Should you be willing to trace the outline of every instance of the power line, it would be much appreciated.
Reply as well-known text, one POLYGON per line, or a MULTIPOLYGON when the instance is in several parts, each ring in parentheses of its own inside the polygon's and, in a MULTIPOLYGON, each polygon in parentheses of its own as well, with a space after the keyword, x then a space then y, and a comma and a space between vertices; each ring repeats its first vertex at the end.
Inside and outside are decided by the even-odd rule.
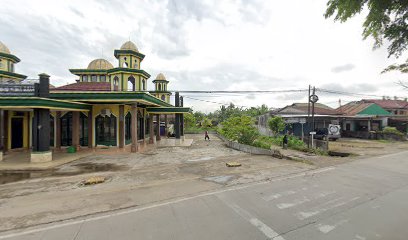
POLYGON ((236 90, 238 91, 230 90, 171 90, 170 92, 189 93, 285 93, 300 92, 304 92, 309 91, 306 89, 297 89, 293 90, 242 90, 244 91, 236 90))
MULTIPOLYGON (((183 96, 183 97, 193 100, 204 102, 212 103, 221 105, 225 106, 229 106, 231 104, 228 104, 217 102, 205 100, 193 98, 191 97, 183 96)), ((237 105, 233 104, 238 107, 248 108, 247 106, 237 105)))

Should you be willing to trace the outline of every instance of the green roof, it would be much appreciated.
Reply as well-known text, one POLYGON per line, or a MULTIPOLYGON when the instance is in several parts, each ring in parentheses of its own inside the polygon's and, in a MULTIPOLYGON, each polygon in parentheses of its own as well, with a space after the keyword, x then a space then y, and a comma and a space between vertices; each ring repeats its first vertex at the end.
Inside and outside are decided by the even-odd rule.
POLYGON ((79 110, 83 110, 87 111, 91 109, 91 105, 87 104, 70 101, 64 101, 45 98, 35 97, 0 97, 0 108, 9 108, 13 109, 18 108, 38 108, 51 109, 68 110, 72 111, 79 110))
POLYGON ((359 115, 391 115, 391 113, 387 111, 378 105, 376 104, 372 104, 370 105, 358 113, 356 114, 359 115))

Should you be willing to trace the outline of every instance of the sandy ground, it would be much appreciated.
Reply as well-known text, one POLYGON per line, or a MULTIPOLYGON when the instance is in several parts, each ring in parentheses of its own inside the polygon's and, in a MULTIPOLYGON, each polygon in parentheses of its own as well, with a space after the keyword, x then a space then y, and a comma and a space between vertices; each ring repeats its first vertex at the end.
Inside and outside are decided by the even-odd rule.
MULTIPOLYGON (((276 177, 305 171, 315 168, 351 161, 359 157, 338 158, 309 155, 292 151, 286 152, 299 158, 310 160, 314 165, 292 161, 273 158, 269 156, 255 156, 230 149, 225 147, 222 141, 215 136, 210 136, 212 141, 204 141, 202 135, 188 135, 185 137, 194 139, 193 145, 187 148, 177 147, 152 149, 143 153, 129 154, 94 155, 62 166, 51 172, 27 173, 23 176, 14 175, 10 174, 9 178, 20 178, 24 180, 0 185, 0 231, 2 231, 69 219, 112 210, 149 204, 227 187, 251 182, 267 180, 276 177), (92 176, 103 176, 108 179, 105 183, 89 186, 82 186, 80 182, 92 176), (228 168, 225 164, 230 161, 240 162, 243 166, 235 168, 228 168)), ((344 139, 333 144, 338 150, 349 151, 353 149, 353 153, 362 153, 366 154, 372 150, 373 155, 385 154, 408 146, 404 143, 395 144, 391 143, 376 142, 376 148, 367 148, 362 146, 374 146, 371 141, 365 142, 344 139)))

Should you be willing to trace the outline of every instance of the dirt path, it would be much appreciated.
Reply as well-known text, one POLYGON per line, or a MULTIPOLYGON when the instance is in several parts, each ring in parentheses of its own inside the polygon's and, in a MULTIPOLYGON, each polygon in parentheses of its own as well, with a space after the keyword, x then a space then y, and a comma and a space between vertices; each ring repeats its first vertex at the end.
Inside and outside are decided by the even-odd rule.
POLYGON ((33 173, 36 175, 17 182, 0 185, 0 231, 73 218, 80 216, 129 207, 137 206, 222 188, 228 186, 263 180, 274 177, 303 171, 313 168, 313 166, 291 161, 276 159, 269 156, 255 156, 226 148, 221 140, 215 136, 210 136, 212 141, 204 141, 201 135, 188 135, 187 138, 195 138, 192 146, 188 148, 182 148, 178 147, 153 149, 144 153, 116 155, 95 155, 61 166, 52 172, 42 173, 33 173), (81 181, 92 176, 103 176, 108 179, 105 183, 91 186, 79 186, 81 181), (229 161, 234 161, 242 163, 242 167, 234 168, 228 168, 225 164, 229 161))

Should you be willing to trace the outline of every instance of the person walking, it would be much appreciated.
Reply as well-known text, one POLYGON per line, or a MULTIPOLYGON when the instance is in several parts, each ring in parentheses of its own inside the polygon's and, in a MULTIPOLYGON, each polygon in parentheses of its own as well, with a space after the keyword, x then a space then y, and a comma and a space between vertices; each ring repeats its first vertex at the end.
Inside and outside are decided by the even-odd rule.
POLYGON ((209 134, 208 136, 208 132, 206 129, 205 134, 205 141, 208 139, 210 142, 209 134))
POLYGON ((283 138, 283 149, 287 149, 288 141, 288 137, 286 133, 283 138))

